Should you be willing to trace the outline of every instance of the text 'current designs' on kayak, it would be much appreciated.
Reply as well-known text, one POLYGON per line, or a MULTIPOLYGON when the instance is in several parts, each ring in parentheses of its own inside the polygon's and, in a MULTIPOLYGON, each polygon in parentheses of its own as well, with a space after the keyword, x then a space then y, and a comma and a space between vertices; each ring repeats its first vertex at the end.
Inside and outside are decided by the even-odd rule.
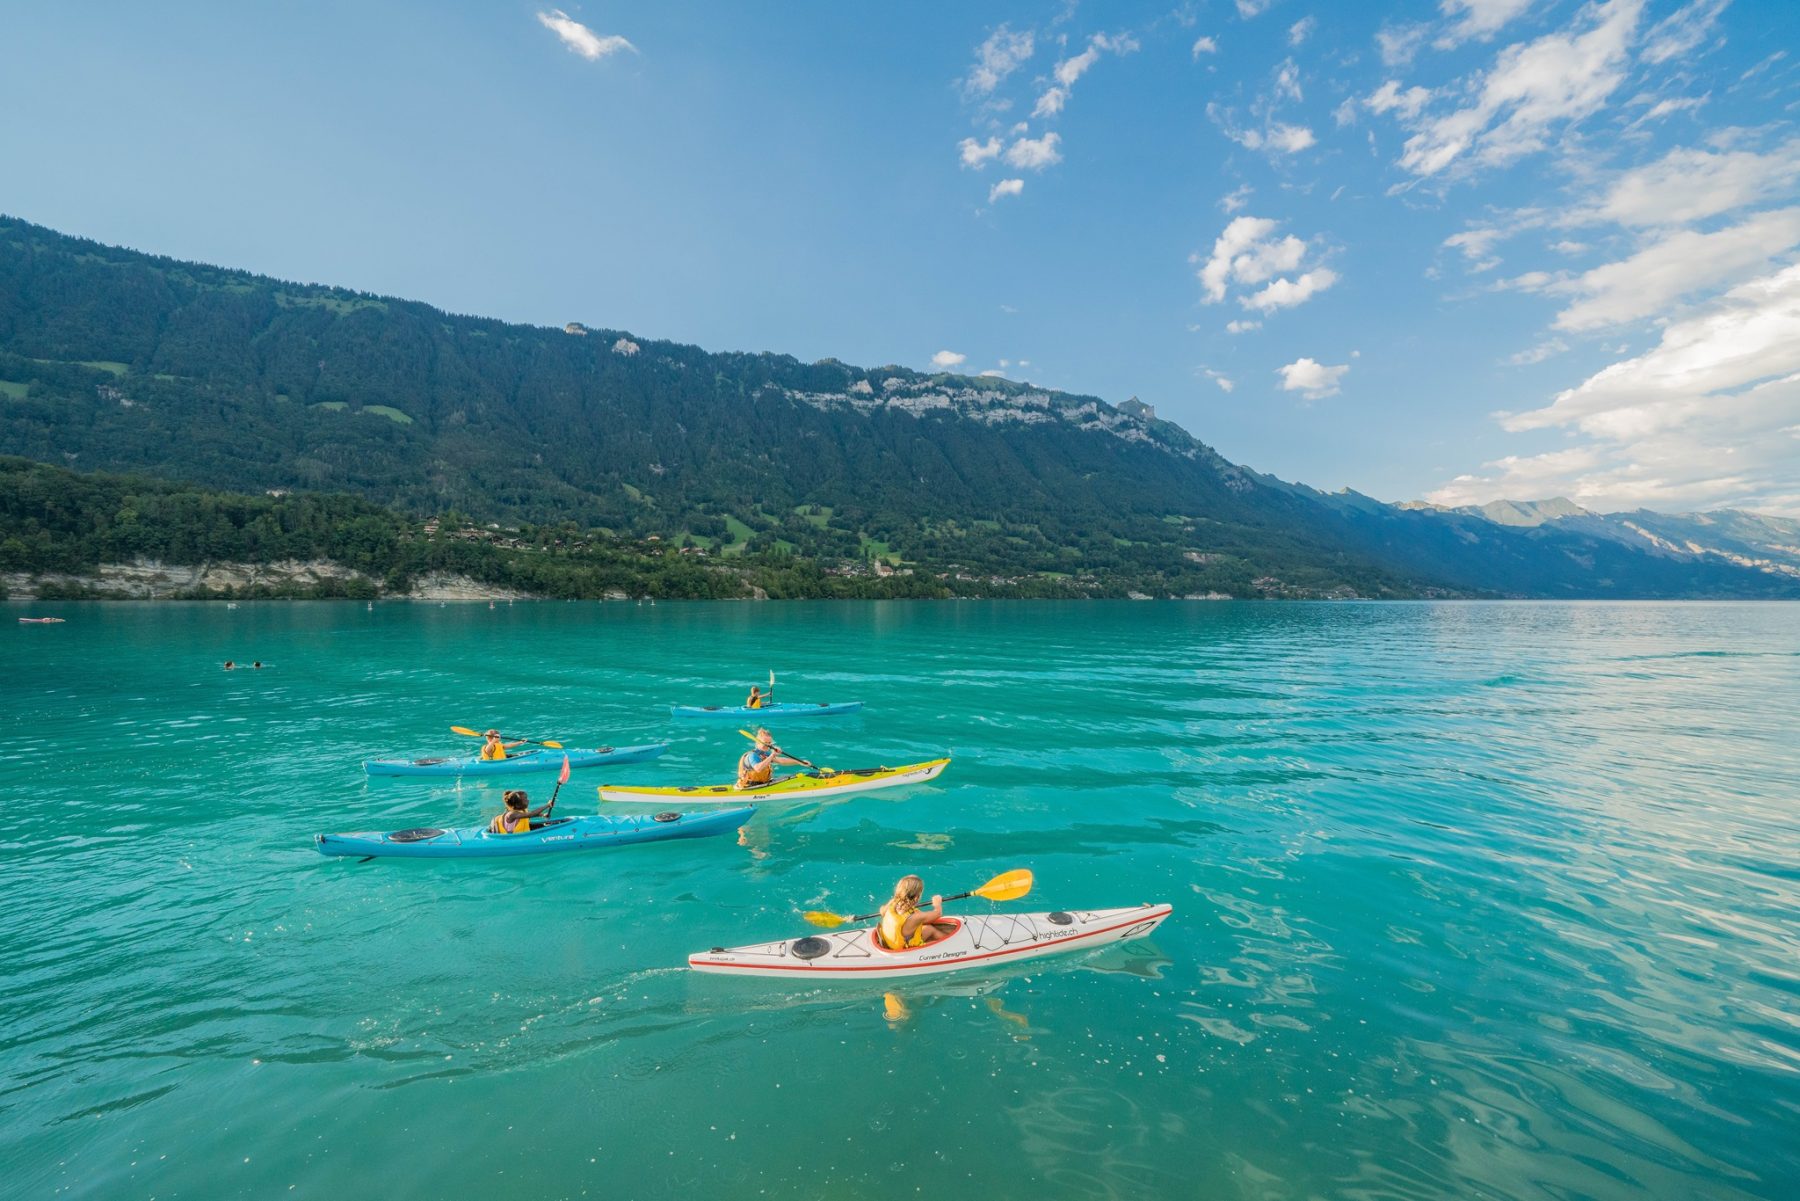
POLYGON ((550 820, 527 833, 498 834, 485 827, 454 829, 419 828, 385 833, 369 832, 315 835, 316 850, 328 856, 435 858, 483 858, 602 849, 639 843, 730 833, 742 825, 756 812, 754 806, 736 806, 724 809, 624 816, 585 816, 550 820))
POLYGON ((910 765, 846 770, 806 772, 775 780, 768 784, 739 788, 734 784, 679 786, 647 786, 601 785, 598 790, 601 801, 648 801, 682 799, 689 800, 736 798, 781 799, 811 799, 923 783, 936 778, 951 761, 945 758, 910 765))
POLYGON ((613 748, 532 750, 517 753, 500 760, 485 760, 478 757, 453 757, 409 759, 376 759, 365 761, 365 772, 372 776, 495 776, 560 770, 566 755, 571 769, 639 762, 658 757, 669 749, 666 743, 613 748))
POLYGON ((1173 912, 1168 904, 1144 904, 1136 907, 1039 913, 975 915, 944 920, 957 922, 957 929, 945 938, 917 947, 893 951, 881 943, 877 927, 865 927, 735 948, 716 948, 689 956, 689 967, 700 972, 814 980, 847 980, 901 978, 1004 965, 1054 953, 1094 948, 1148 936, 1173 912))
POLYGON ((671 714, 677 718, 726 718, 736 720, 757 720, 836 716, 860 711, 863 707, 863 701, 806 703, 790 702, 771 702, 755 708, 744 706, 671 706, 671 714))

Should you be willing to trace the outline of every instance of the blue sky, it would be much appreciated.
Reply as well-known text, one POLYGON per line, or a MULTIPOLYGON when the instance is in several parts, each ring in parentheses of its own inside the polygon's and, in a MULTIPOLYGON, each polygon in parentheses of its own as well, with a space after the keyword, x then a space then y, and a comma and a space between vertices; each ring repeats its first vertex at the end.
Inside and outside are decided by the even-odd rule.
POLYGON ((1448 0, 1380 5, 1303 0, 933 5, 399 3, 17 5, 0 17, 0 212, 137 249, 427 300, 451 310, 554 325, 570 320, 722 348, 987 372, 1107 398, 1142 397, 1238 462, 1322 487, 1455 503, 1564 494, 1597 509, 1739 506, 1800 515, 1800 4, 1762 0, 1611 0, 1597 4, 1448 0))

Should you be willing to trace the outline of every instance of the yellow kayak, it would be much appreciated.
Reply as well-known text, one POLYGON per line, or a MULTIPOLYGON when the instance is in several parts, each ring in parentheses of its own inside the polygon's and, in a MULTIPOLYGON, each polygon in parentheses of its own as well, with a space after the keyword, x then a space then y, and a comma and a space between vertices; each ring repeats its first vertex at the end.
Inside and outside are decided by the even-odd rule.
POLYGON ((693 800, 750 797, 773 799, 811 799, 920 783, 936 778, 951 761, 945 758, 903 766, 831 771, 808 771, 777 779, 767 784, 740 789, 733 784, 653 787, 601 785, 598 790, 601 801, 646 801, 665 802, 672 799, 693 800))

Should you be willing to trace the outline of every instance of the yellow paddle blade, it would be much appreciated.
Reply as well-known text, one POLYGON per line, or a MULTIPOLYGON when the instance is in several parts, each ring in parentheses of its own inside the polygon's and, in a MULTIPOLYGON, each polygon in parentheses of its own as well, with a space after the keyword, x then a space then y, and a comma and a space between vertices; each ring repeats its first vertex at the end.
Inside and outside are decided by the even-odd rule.
POLYGON ((564 744, 558 741, 548 740, 543 740, 540 744, 546 748, 557 749, 564 749, 564 744))
POLYGON ((456 726, 454 724, 451 728, 453 732, 460 735, 472 737, 483 737, 484 735, 468 727, 456 726))
POLYGON ((756 736, 749 732, 740 728, 737 732, 742 736, 752 741, 756 741, 756 736))
POLYGON ((844 924, 851 919, 842 915, 821 911, 812 911, 805 914, 805 920, 814 925, 828 929, 835 928, 844 924))
POLYGON ((1017 869, 995 877, 979 888, 972 890, 974 894, 993 901, 1007 901, 1019 899, 1029 893, 1033 885, 1033 873, 1027 869, 1017 869))

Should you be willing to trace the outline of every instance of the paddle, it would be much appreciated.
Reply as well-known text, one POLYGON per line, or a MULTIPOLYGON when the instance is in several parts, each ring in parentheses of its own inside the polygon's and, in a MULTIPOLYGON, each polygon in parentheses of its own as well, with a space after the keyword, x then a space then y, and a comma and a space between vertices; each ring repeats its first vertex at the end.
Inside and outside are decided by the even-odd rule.
MULTIPOLYGON (((512 738, 502 735, 502 741, 522 742, 554 749, 563 749, 564 744, 558 741, 546 740, 535 740, 524 738, 512 738)), ((484 734, 470 728, 452 725, 452 732, 460 735, 479 738, 485 738, 484 734)))
MULTIPOLYGON (((978 896, 994 901, 1007 901, 1019 899, 1029 892, 1033 883, 1033 875, 1029 869, 1017 869, 994 877, 985 884, 971 891, 942 898, 946 902, 978 896)), ((809 923, 825 928, 835 928, 847 923, 870 920, 881 916, 880 912, 848 917, 824 911, 811 911, 803 915, 809 923)))
POLYGON ((548 804, 545 811, 546 818, 552 813, 561 787, 569 780, 571 772, 569 757, 565 754, 563 758, 562 766, 557 783, 553 791, 552 799, 548 804))
MULTIPOLYGON (((822 768, 806 760, 787 752, 772 743, 770 748, 777 754, 790 759, 801 765, 811 768, 820 773, 822 778, 829 778, 838 774, 835 770, 828 767, 822 768)), ((745 730, 739 729, 739 734, 753 742, 757 742, 757 736, 745 730)))

